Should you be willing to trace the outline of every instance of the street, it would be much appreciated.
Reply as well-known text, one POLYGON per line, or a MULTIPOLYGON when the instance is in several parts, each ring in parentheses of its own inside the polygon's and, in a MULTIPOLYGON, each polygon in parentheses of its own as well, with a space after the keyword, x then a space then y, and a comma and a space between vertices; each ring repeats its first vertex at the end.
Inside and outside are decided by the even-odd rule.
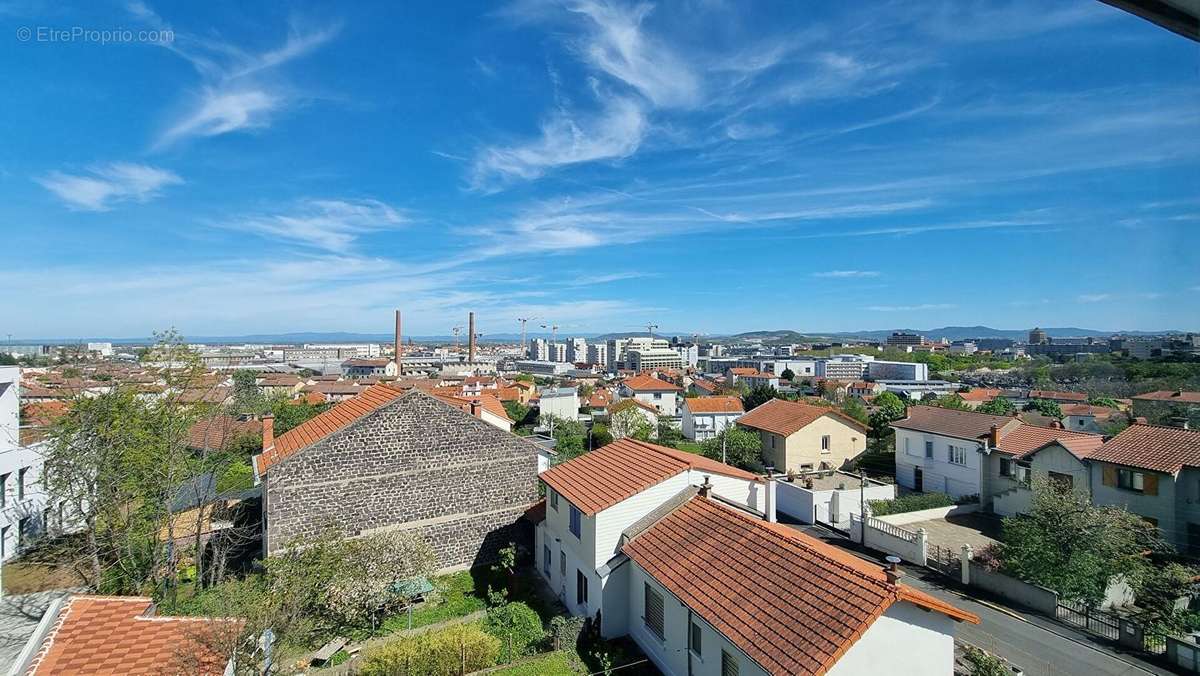
MULTIPOLYGON (((966 596, 941 575, 922 567, 905 565, 903 582, 979 616, 980 625, 959 623, 957 639, 1002 656, 1031 676, 1058 676, 1066 674, 1085 676, 1142 674, 1169 674, 1173 672, 1147 662, 1135 655, 1121 652, 1108 642, 1036 614, 1010 607, 997 600, 966 596)), ((840 533, 823 527, 788 524, 800 531, 846 550, 866 560, 883 564, 882 556, 872 551, 864 551, 840 533)))

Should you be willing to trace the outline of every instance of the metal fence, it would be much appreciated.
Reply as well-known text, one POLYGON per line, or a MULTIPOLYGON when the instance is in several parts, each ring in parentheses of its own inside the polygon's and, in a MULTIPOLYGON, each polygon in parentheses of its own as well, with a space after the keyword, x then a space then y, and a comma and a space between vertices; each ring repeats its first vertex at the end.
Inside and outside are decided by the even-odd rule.
POLYGON ((956 580, 961 579, 961 560, 960 555, 950 548, 932 544, 928 549, 926 561, 927 566, 943 574, 956 580))
POLYGON ((1095 634, 1115 641, 1120 639, 1120 621, 1115 615, 1060 599, 1057 609, 1057 618, 1095 634))

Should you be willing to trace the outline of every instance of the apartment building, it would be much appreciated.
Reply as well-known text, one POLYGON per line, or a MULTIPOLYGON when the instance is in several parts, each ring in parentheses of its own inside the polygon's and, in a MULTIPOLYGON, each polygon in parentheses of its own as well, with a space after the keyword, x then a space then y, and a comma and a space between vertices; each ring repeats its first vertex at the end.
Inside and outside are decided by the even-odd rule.
POLYGON ((609 355, 607 343, 592 343, 587 346, 587 357, 586 361, 591 364, 601 368, 606 368, 609 364, 609 355))
POLYGON ((585 339, 577 337, 568 339, 566 346, 566 361, 573 363, 585 363, 589 362, 588 355, 588 345, 585 339))
POLYGON ((41 484, 42 462, 36 439, 26 438, 23 443, 20 427, 20 368, 16 366, 0 366, 0 561, 5 561, 16 555, 44 532, 47 526, 60 525, 64 516, 58 508, 46 509, 47 500, 41 484))
POLYGON ((669 368, 678 369, 683 367, 684 363, 679 353, 672 348, 633 348, 627 347, 625 355, 625 368, 639 372, 657 369, 669 368))

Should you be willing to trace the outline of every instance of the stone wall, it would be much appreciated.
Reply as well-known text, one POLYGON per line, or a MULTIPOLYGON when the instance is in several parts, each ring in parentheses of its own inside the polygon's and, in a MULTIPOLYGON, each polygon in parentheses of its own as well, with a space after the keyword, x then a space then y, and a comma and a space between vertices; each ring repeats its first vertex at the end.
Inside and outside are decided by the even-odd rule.
POLYGON ((411 392, 271 467, 266 477, 266 544, 268 551, 276 551, 295 539, 309 539, 331 524, 351 536, 396 529, 418 529, 436 553, 442 568, 466 567, 492 561, 496 550, 517 536, 514 525, 525 508, 537 499, 537 446, 420 392, 411 392))

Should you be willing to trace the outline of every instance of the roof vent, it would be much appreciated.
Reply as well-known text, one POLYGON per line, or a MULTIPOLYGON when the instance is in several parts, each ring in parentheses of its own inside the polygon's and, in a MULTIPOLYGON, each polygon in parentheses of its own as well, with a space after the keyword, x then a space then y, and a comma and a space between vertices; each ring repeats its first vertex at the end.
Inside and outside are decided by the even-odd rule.
POLYGON ((885 571, 888 583, 897 584, 903 573, 899 568, 899 564, 901 561, 900 557, 894 555, 890 555, 885 558, 888 565, 885 571))
POLYGON ((703 483, 699 486, 699 495, 702 497, 708 498, 710 495, 713 486, 712 486, 709 475, 704 475, 704 479, 703 483))

